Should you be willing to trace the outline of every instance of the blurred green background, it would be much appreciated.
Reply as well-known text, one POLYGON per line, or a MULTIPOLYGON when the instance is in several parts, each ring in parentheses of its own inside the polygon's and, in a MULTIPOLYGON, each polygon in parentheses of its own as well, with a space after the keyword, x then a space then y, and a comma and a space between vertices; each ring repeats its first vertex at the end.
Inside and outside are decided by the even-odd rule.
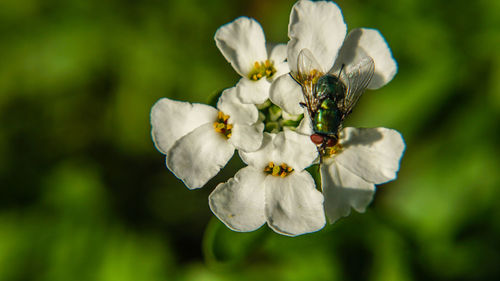
POLYGON ((389 43, 399 64, 399 72, 392 82, 380 90, 366 92, 347 124, 362 127, 383 126, 399 130, 405 138, 407 146, 397 181, 380 186, 373 202, 365 214, 354 213, 317 233, 291 238, 278 235, 265 227, 254 233, 234 233, 214 220, 208 207, 207 196, 218 182, 226 180, 242 166, 237 158, 203 189, 190 191, 165 168, 163 155, 156 151, 150 137, 149 110, 160 97, 207 103, 220 90, 234 85, 239 78, 216 48, 212 37, 218 27, 242 15, 256 18, 263 26, 269 42, 286 42, 289 13, 294 1, 185 0, 181 1, 0 0, 0 280, 260 280, 500 280, 500 148, 500 2, 493 0, 462 1, 400 0, 361 0, 339 1, 349 28, 372 27, 381 30, 389 43))

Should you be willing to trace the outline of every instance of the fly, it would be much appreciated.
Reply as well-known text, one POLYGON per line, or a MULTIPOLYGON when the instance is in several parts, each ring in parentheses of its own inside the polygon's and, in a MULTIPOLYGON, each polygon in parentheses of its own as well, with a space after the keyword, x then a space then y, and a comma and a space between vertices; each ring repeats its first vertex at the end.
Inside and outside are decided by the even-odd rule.
POLYGON ((350 113, 364 91, 372 79, 374 72, 374 62, 371 57, 365 56, 356 63, 351 65, 341 65, 339 69, 333 69, 326 73, 319 72, 315 66, 319 65, 315 60, 311 52, 307 49, 303 49, 299 54, 298 60, 297 75, 293 78, 301 85, 305 103, 301 103, 302 106, 306 107, 311 120, 312 126, 314 132, 311 136, 311 141, 317 145, 321 158, 335 153, 335 147, 339 143, 340 133, 344 121, 350 113))

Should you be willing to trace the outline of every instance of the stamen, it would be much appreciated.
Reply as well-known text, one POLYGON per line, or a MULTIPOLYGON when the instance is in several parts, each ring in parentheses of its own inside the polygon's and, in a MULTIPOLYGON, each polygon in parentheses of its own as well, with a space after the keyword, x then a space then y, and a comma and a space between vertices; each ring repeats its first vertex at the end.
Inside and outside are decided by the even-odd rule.
POLYGON ((274 166, 272 170, 272 174, 273 176, 277 176, 279 175, 281 170, 280 167, 281 166, 274 166))
POLYGON ((308 73, 303 73, 299 72, 297 75, 296 80, 303 85, 312 87, 312 85, 315 85, 320 77, 324 75, 325 74, 315 68, 308 73))
POLYGON ((276 72, 273 61, 267 60, 263 62, 257 62, 259 61, 254 62, 253 68, 250 72, 248 76, 250 80, 257 81, 264 77, 269 78, 271 78, 276 72))
POLYGON ((219 111, 218 114, 217 119, 213 124, 214 130, 219 133, 223 134, 226 138, 230 138, 232 134, 231 130, 234 126, 232 124, 228 124, 227 120, 228 122, 229 115, 225 115, 223 112, 219 111))
POLYGON ((283 178, 287 176, 293 172, 295 170, 287 165, 288 164, 283 163, 280 165, 275 165, 273 162, 269 162, 268 167, 267 165, 264 169, 264 172, 273 176, 278 176, 283 178))
POLYGON ((324 149, 324 151, 323 156, 330 157, 341 152, 343 150, 343 146, 339 143, 334 144, 336 145, 330 146, 326 146, 324 149))

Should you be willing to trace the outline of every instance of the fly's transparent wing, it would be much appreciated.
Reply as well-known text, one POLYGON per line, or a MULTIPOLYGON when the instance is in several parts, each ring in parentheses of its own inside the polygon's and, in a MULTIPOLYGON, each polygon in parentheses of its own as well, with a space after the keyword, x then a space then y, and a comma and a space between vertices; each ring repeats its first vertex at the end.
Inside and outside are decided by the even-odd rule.
POLYGON ((367 87, 373 77, 374 73, 375 66, 374 62, 372 58, 368 56, 362 58, 359 62, 349 67, 345 72, 342 68, 339 75, 341 80, 346 84, 347 88, 346 94, 344 99, 339 105, 344 112, 348 115, 352 110, 352 109, 359 99, 367 87))
POLYGON ((315 97, 313 91, 314 85, 319 77, 322 75, 319 64, 310 50, 306 49, 302 49, 298 55, 297 64, 297 73, 295 73, 291 76, 301 85, 304 98, 309 114, 313 115, 317 107, 318 101, 315 97))
POLYGON ((296 76, 300 80, 299 83, 306 80, 310 80, 311 76, 313 76, 316 72, 320 72, 320 66, 319 64, 310 50, 306 48, 301 50, 298 56, 297 63, 297 70, 298 72, 296 76))

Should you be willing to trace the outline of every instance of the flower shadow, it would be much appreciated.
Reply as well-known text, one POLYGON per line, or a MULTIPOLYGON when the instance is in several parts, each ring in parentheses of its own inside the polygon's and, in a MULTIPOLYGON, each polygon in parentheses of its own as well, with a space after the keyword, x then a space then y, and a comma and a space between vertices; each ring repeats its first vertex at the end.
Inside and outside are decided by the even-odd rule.
MULTIPOLYGON (((360 61, 362 57, 369 56, 364 49, 360 45, 360 40, 363 33, 362 29, 355 29, 350 32, 348 36, 350 40, 345 40, 342 47, 338 58, 335 63, 334 70, 337 71, 340 69, 342 64, 349 66, 354 65, 360 61)), ((379 74, 375 68, 375 72, 371 80, 375 84, 384 84, 384 78, 380 72, 379 74)))
POLYGON ((383 134, 376 129, 370 128, 361 128, 357 130, 352 130, 348 132, 349 135, 346 141, 341 144, 345 148, 352 146, 370 146, 379 141, 383 139, 383 134))
POLYGON ((331 185, 330 188, 324 190, 325 201, 324 204, 326 214, 330 223, 333 223, 342 217, 348 216, 351 212, 351 208, 361 213, 365 211, 368 204, 372 201, 375 191, 374 189, 361 189, 358 187, 353 185, 347 184, 347 186, 331 185))

